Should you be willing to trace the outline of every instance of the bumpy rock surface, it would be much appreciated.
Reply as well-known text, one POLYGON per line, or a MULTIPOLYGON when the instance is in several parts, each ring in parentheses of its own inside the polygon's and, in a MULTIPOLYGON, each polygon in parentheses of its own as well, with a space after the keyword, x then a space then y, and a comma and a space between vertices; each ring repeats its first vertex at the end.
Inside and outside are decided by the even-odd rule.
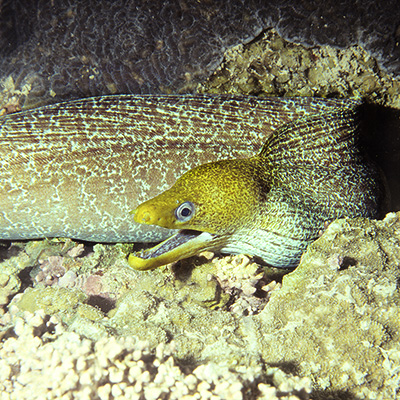
POLYGON ((376 60, 362 47, 358 45, 349 46, 345 49, 324 45, 308 48, 296 43, 291 43, 283 39, 275 30, 271 29, 264 33, 258 40, 246 45, 238 45, 228 50, 222 63, 208 80, 202 83, 200 91, 210 93, 219 93, 223 92, 245 94, 264 94, 284 96, 303 96, 364 98, 371 102, 393 107, 400 108, 400 79, 395 79, 389 74, 380 69, 376 60))
POLYGON ((30 281, 33 288, 22 287, 3 311, 0 350, 4 393, 18 392, 20 399, 29 398, 24 385, 34 384, 39 397, 70 399, 68 392, 79 398, 95 393, 102 399, 134 394, 148 398, 175 398, 170 389, 174 387, 183 396, 243 399, 296 399, 341 399, 358 398, 395 399, 400 380, 400 323, 398 317, 400 306, 398 283, 400 276, 400 213, 390 213, 381 222, 359 219, 334 221, 317 241, 310 245, 298 268, 282 277, 282 272, 261 268, 244 256, 211 259, 209 254, 153 272, 136 272, 127 267, 124 247, 96 245, 94 251, 66 242, 31 242, 17 252, 13 251, 1 266, 20 265, 10 276, 19 275, 24 286, 30 281), (45 384, 38 378, 44 370, 56 368, 61 379, 45 384), (86 384, 96 377, 98 385, 86 384), (53 278, 46 279, 43 271, 53 278))
MULTIPOLYGON (((265 29, 274 28, 286 39, 309 46, 326 45, 345 47, 356 44, 362 46, 380 61, 387 69, 399 76, 400 70, 400 54, 398 25, 400 10, 396 0, 356 0, 349 2, 326 0, 323 4, 315 1, 273 0, 232 0, 228 2, 182 2, 158 0, 150 2, 139 0, 87 1, 61 0, 56 2, 23 0, 3 0, 0 4, 0 87, 13 90, 17 97, 17 105, 26 107, 73 98, 113 93, 185 92, 194 90, 197 84, 207 78, 221 62, 224 52, 233 46, 251 41, 265 29)), ((6 106, 12 110, 12 105, 5 102, 6 106)))
POLYGON ((348 390, 362 398, 395 399, 400 381, 399 363, 400 359, 400 321, 398 317, 400 302, 399 283, 400 269, 400 214, 391 213, 383 221, 351 220, 340 220, 332 223, 322 237, 310 246, 297 269, 283 278, 282 289, 273 293, 267 306, 254 320, 258 334, 257 342, 265 360, 274 363, 292 363, 301 373, 312 377, 318 387, 348 390))

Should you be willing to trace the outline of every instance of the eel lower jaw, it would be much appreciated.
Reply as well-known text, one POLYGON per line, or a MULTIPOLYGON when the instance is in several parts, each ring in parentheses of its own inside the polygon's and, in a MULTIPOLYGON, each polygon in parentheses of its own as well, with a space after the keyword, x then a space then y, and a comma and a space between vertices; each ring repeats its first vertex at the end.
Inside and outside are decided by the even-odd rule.
POLYGON ((218 235, 200 231, 184 229, 152 248, 129 254, 128 261, 131 268, 138 270, 151 270, 163 265, 165 265, 197 254, 202 251, 207 250, 216 249, 216 242, 218 242, 218 235))

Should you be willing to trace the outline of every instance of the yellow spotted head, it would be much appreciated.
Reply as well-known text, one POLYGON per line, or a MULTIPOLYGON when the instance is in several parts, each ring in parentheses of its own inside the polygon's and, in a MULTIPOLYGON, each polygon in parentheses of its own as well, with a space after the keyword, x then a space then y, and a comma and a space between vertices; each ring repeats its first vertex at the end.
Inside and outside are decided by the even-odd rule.
POLYGON ((230 233, 238 227, 243 227, 247 219, 251 219, 254 215, 260 202, 260 196, 264 196, 268 191, 264 180, 260 180, 259 161, 256 157, 243 160, 226 160, 204 164, 193 169, 181 176, 171 188, 158 196, 141 204, 134 212, 134 220, 139 223, 156 225, 171 229, 190 229, 220 234, 230 233))

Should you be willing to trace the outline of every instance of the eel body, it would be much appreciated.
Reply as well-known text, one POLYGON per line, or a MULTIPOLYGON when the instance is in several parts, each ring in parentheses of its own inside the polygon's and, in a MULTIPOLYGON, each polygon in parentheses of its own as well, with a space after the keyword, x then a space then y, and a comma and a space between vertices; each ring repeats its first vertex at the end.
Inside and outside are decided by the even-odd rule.
POLYGON ((150 242, 167 238, 171 233, 168 229, 136 223, 129 211, 135 209, 139 204, 169 188, 182 174, 194 167, 207 162, 231 158, 247 158, 258 153, 266 139, 280 126, 296 119, 354 105, 352 100, 328 100, 308 98, 266 98, 217 96, 120 95, 91 98, 62 103, 4 116, 0 121, 0 239, 13 240, 49 237, 67 237, 84 240, 108 242, 150 242))
POLYGON ((329 111, 296 119, 277 128, 266 142, 260 153, 247 159, 235 159, 212 162, 197 167, 184 174, 170 189, 140 205, 134 212, 135 221, 145 224, 153 224, 172 229, 180 229, 176 234, 153 248, 130 254, 128 261, 132 267, 138 269, 149 269, 194 255, 203 250, 215 250, 227 253, 244 253, 256 257, 268 265, 276 267, 295 267, 308 244, 317 238, 326 223, 339 217, 377 217, 384 198, 379 172, 364 154, 359 145, 359 106, 355 103, 346 103, 342 109, 333 108, 329 111))

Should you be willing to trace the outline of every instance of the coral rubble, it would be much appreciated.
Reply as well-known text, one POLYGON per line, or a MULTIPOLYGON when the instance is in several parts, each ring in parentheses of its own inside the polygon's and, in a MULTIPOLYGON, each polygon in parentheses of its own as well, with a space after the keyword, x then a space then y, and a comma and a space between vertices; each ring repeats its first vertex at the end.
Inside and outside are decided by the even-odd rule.
POLYGON ((27 312, 17 318, 15 309, 1 319, 1 324, 13 322, 13 332, 4 337, 0 350, 0 373, 2 378, 0 384, 1 399, 92 399, 107 400, 144 399, 148 400, 165 399, 220 399, 241 400, 246 389, 256 391, 265 399, 308 399, 311 388, 311 380, 293 377, 276 368, 270 368, 265 372, 269 382, 259 383, 252 377, 251 371, 242 371, 242 375, 231 371, 228 366, 217 365, 212 362, 194 367, 180 367, 174 359, 174 342, 167 345, 160 343, 153 349, 145 342, 129 337, 118 338, 105 336, 97 341, 83 338, 73 332, 66 331, 61 323, 54 317, 49 318, 43 311, 32 314, 27 312))

